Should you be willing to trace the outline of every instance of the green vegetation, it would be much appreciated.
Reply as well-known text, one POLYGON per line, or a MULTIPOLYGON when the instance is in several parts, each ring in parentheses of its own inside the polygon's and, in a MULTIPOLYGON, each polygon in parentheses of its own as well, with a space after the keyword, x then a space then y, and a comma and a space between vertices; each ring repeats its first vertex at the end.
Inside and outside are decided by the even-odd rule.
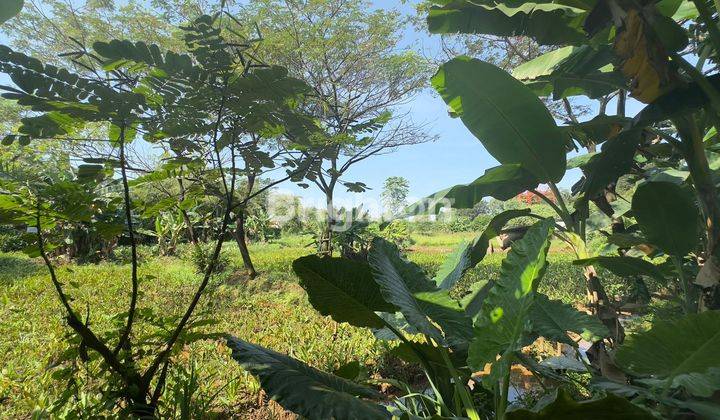
POLYGON ((402 16, 359 2, 257 0, 242 6, 224 0, 209 8, 189 0, 161 1, 144 6, 94 2, 81 14, 69 3, 51 1, 60 22, 34 40, 17 38, 36 22, 51 22, 36 5, 13 0, 0 16, 0 24, 17 28, 12 47, 0 45, 0 70, 11 82, 0 86, 4 98, 0 158, 0 353, 0 415, 4 417, 133 418, 284 417, 287 411, 308 419, 393 419, 718 418, 720 379, 720 187, 717 159, 720 121, 718 1, 578 2, 431 1, 418 7, 432 35, 464 34, 470 52, 494 39, 515 51, 491 62, 443 48, 442 62, 432 77, 421 55, 400 45, 402 16), (374 220, 364 208, 336 208, 335 187, 362 193, 368 185, 345 178, 350 168, 371 157, 434 138, 397 110, 428 81, 448 107, 498 163, 468 184, 451 186, 407 207, 408 180, 389 177, 382 196, 392 220, 374 220), (305 209, 298 197, 275 197, 272 189, 286 181, 307 189, 313 183, 324 194, 324 209, 305 209), (557 184, 576 168, 582 175, 567 193, 557 184), (633 119, 626 116, 628 96, 644 106, 633 119), (118 32, 109 29, 127 16, 134 22, 118 32), (157 24, 151 38, 140 23, 157 24))
MULTIPOLYGON (((46 272, 41 265, 21 254, 2 254, 0 314, 3 320, 0 332, 5 337, 0 344, 0 350, 4 356, 0 376, 0 418, 24 417, 35 411, 56 416, 71 412, 79 414, 103 413, 104 397, 83 390, 102 387, 102 376, 96 377, 100 363, 95 359, 87 365, 73 364, 66 340, 67 330, 62 321, 62 308, 58 303, 46 272), (66 370, 78 369, 75 385, 62 379, 66 370), (69 398, 69 405, 62 407, 62 399, 69 398)), ((288 247, 285 243, 254 248, 258 269, 264 274, 254 280, 234 280, 230 274, 242 264, 237 248, 229 245, 232 263, 227 272, 211 282, 207 298, 197 311, 205 318, 204 325, 194 330, 195 334, 208 334, 226 331, 300 358, 321 369, 331 371, 348 362, 358 361, 372 371, 383 368, 384 347, 368 333, 346 325, 339 325, 315 313, 307 302, 305 294, 288 271, 293 259, 308 252, 307 248, 288 247)), ((259 393, 257 382, 249 374, 240 372, 230 358, 228 350, 216 340, 203 340, 186 346, 173 358, 176 372, 195 368, 200 379, 199 386, 192 396, 194 405, 212 399, 207 415, 229 415, 265 408, 257 404, 259 393)), ((143 303, 138 310, 148 333, 182 314, 184 306, 201 277, 190 262, 173 257, 156 257, 140 266, 139 276, 154 275, 143 282, 143 303)), ((70 265, 58 269, 59 278, 67 285, 77 307, 90 306, 94 330, 111 332, 117 321, 115 315, 123 310, 129 295, 127 288, 115 279, 127 277, 131 267, 126 264, 101 263, 97 265, 70 265)), ((170 390, 167 403, 159 408, 159 415, 167 416, 184 395, 170 390)), ((181 382, 168 384, 169 389, 189 385, 181 382)))
MULTIPOLYGON (((320 316, 311 306, 291 269, 293 260, 310 253, 310 236, 289 236, 279 240, 250 245, 260 276, 250 281, 241 275, 242 261, 237 245, 228 242, 224 248, 230 262, 228 268, 211 283, 208 298, 198 310, 215 321, 197 330, 203 333, 226 332, 280 352, 292 355, 321 370, 332 371, 347 363, 358 361, 367 373, 398 374, 398 361, 389 354, 392 344, 375 340, 370 332, 320 316)), ((61 320, 62 309, 55 298, 48 275, 42 264, 20 253, 0 253, 1 318, 0 334, 7 338, 0 343, 0 351, 4 356, 0 380, 0 417, 9 418, 22 417, 34 411, 50 413, 56 406, 60 413, 71 409, 58 403, 65 384, 58 374, 71 366, 64 360, 68 348, 64 338, 68 333, 61 320)), ((259 404, 260 389, 256 380, 249 374, 240 372, 232 362, 229 350, 214 339, 194 343, 186 347, 175 359, 178 381, 185 380, 179 373, 194 367, 202 381, 192 397, 195 404, 211 399, 209 412, 220 416, 269 410, 263 403, 259 404)), ((79 308, 90 305, 95 326, 101 331, 111 329, 113 315, 121 311, 128 296, 127 288, 115 279, 126 277, 130 269, 129 263, 104 262, 96 265, 68 265, 58 270, 63 283, 73 284, 71 292, 79 308)), ((144 282, 145 307, 166 317, 179 316, 184 301, 201 278, 189 258, 155 257, 147 249, 146 261, 140 265, 140 275, 151 274, 155 277, 144 282)), ((572 258, 562 253, 550 252, 550 264, 541 289, 552 298, 575 303, 583 298, 582 269, 572 265, 572 258)), ((458 234, 417 239, 423 246, 409 253, 410 259, 421 264, 432 277, 441 264, 447 248, 452 248, 468 236, 458 234)), ((456 288, 458 294, 479 279, 496 279, 503 254, 490 256, 468 274, 456 288)), ((84 400, 70 400, 77 410, 91 410, 93 405, 103 402, 99 395, 82 393, 84 400)), ((79 388, 95 385, 88 373, 97 370, 97 362, 81 369, 79 388)), ((175 408, 170 402, 159 410, 164 416, 175 408)), ((178 392, 169 398, 179 403, 184 394, 178 392)))

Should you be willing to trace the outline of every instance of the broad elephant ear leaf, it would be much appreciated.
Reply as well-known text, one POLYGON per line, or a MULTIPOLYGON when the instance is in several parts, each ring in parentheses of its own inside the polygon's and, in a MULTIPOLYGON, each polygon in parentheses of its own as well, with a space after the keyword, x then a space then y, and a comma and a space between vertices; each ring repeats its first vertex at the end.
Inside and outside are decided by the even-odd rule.
POLYGON ((398 307, 407 322, 419 331, 443 344, 454 346, 468 341, 472 336, 471 320, 465 314, 458 301, 450 297, 447 290, 438 289, 434 283, 425 276, 421 268, 402 257, 396 246, 380 238, 373 241, 369 256, 369 261, 375 281, 379 285, 381 293, 386 301, 398 307))
POLYGON ((505 419, 510 420, 564 420, 587 419, 628 420, 650 420, 656 418, 647 411, 625 399, 609 393, 605 398, 578 402, 574 401, 570 395, 560 387, 555 392, 554 398, 548 403, 536 410, 521 409, 509 411, 505 414, 505 419))
POLYGON ((565 173, 566 158, 565 153, 566 138, 559 129, 546 107, 531 90, 522 83, 503 70, 491 64, 472 58, 461 56, 442 65, 432 79, 432 84, 455 115, 459 116, 468 129, 481 141, 489 153, 502 164, 519 164, 540 182, 559 181, 565 173))
POLYGON ((621 277, 627 277, 641 275, 652 277, 662 283, 665 283, 666 279, 661 269, 650 262, 639 258, 627 256, 598 256, 589 258, 576 260, 572 264, 584 266, 593 265, 602 266, 614 274, 621 277))
POLYGON ((669 254, 680 256, 685 255, 696 247, 700 238, 699 215, 692 192, 688 188, 669 182, 648 182, 639 186, 632 197, 632 211, 642 231, 650 242, 669 254))
POLYGON ((18 14, 19 14, 22 9, 24 4, 24 0, 4 0, 2 6, 0 9, 0 25, 4 23, 18 14))
POLYGON ((618 350, 614 359, 621 367, 638 374, 649 374, 664 378, 671 382, 674 377, 682 374, 705 373, 711 368, 720 366, 720 354, 717 350, 720 346, 720 311, 709 311, 698 314, 692 314, 670 321, 657 321, 650 330, 631 335, 618 350))
POLYGON ((494 281, 490 280, 482 280, 475 283, 471 286, 468 294, 461 299, 461 306, 465 311, 467 315, 475 321, 476 317, 481 313, 482 305, 494 285, 494 281))
POLYGON ((528 315, 533 303, 538 282, 543 275, 547 264, 546 259, 554 224, 553 219, 545 219, 533 225, 520 241, 516 241, 501 267, 500 277, 483 302, 482 310, 475 323, 475 336, 469 348, 468 364, 472 369, 483 370, 485 363, 494 363, 498 354, 506 355, 519 349, 522 337, 529 330, 528 315))
POLYGON ((315 309, 323 315, 330 315, 336 322, 346 322, 352 325, 360 327, 382 328, 385 324, 375 312, 383 312, 394 313, 398 309, 384 300, 367 264, 357 262, 342 258, 323 258, 313 255, 296 259, 292 265, 294 271, 299 278, 300 284, 308 293, 308 299, 315 309))
POLYGON ((501 212, 491 219, 483 233, 471 242, 466 244, 460 244, 452 254, 446 258, 433 280, 442 289, 449 290, 461 278, 463 274, 477 265, 486 255, 490 240, 499 235, 503 227, 512 219, 529 215, 532 211, 529 209, 512 209, 501 212))
POLYGON ((551 300, 545 295, 538 293, 530 311, 530 317, 532 321, 533 331, 546 338, 571 345, 576 345, 568 336, 567 331, 573 332, 579 335, 584 339, 591 342, 597 341, 609 335, 609 331, 598 318, 579 311, 569 305, 557 300, 551 300))
POLYGON ((258 378, 261 385, 267 394, 284 408, 309 419, 323 420, 332 418, 339 419, 389 419, 390 414, 385 407, 360 398, 381 399, 382 395, 371 389, 316 369, 300 361, 261 346, 252 344, 233 337, 227 337, 227 344, 232 351, 232 356, 240 365, 258 378))
POLYGON ((715 367, 707 370, 705 374, 697 373, 683 374, 675 377, 672 382, 673 387, 683 387, 692 395, 698 396, 706 398, 710 398, 716 391, 720 390, 720 367, 715 367))

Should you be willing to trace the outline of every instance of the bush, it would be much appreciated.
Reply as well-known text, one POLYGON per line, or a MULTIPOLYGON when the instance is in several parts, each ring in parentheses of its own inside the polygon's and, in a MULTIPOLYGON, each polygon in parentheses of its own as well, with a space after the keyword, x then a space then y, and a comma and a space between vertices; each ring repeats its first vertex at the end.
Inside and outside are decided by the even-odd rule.
POLYGON ((438 227, 439 223, 427 220, 419 220, 417 221, 410 222, 409 226, 412 232, 415 233, 425 235, 429 235, 438 231, 438 227))
POLYGON ((298 217, 294 217, 282 225, 282 234, 295 235, 301 233, 305 230, 302 220, 298 217))
POLYGON ((472 230, 471 219, 464 217, 457 217, 446 223, 445 222, 446 230, 451 233, 467 232, 472 230))
POLYGON ((407 222, 402 220, 395 220, 382 229, 377 229, 377 232, 372 232, 377 236, 381 237, 395 244, 401 249, 406 249, 413 244, 410 234, 407 222))
POLYGON ((21 231, 9 226, 0 226, 0 252, 9 252, 20 251, 28 245, 24 239, 21 231))
MULTIPOLYGON (((180 258, 193 264, 197 272, 201 273, 205 272, 213 253, 215 246, 215 242, 205 243, 201 242, 196 245, 190 244, 179 248, 180 258)), ((214 269, 214 273, 220 273, 226 270, 230 264, 230 258, 226 250, 222 250, 219 256, 214 269)))

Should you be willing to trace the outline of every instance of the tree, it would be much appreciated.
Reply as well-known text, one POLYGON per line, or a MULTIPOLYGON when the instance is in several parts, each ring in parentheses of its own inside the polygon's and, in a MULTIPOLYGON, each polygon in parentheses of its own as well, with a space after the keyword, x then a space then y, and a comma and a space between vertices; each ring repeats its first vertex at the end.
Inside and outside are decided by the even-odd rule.
POLYGON ((407 204, 407 198, 409 191, 409 184, 408 180, 402 177, 394 176, 386 179, 383 185, 383 191, 381 194, 381 198, 385 206, 387 214, 392 217, 399 214, 407 204))
MULTIPOLYGON (((6 31, 13 45, 31 53, 52 64, 63 64, 73 68, 80 74, 89 73, 87 58, 64 54, 70 46, 82 46, 98 41, 108 41, 113 38, 143 39, 165 49, 181 53, 188 51, 188 46, 177 26, 194 20, 205 12, 214 12, 219 3, 190 0, 161 0, 147 4, 132 1, 123 5, 116 5, 111 2, 82 2, 78 4, 55 0, 40 4, 33 3, 17 18, 11 21, 6 31), (29 35, 35 32, 42 33, 38 38, 29 35)), ((191 217, 195 209, 205 208, 197 205, 198 198, 194 196, 200 184, 198 179, 189 179, 193 175, 186 169, 173 167, 170 182, 148 180, 147 185, 161 195, 161 203, 172 204, 172 211, 180 214, 184 222, 187 237, 195 245, 198 240, 191 217)), ((281 166, 289 156, 287 145, 277 143, 277 136, 270 130, 266 133, 257 128, 247 139, 246 149, 262 149, 268 152, 266 157, 281 166)), ((245 269, 251 278, 257 274, 248 249, 245 228, 247 213, 245 206, 239 206, 233 213, 234 227, 233 234, 239 247, 245 269)), ((249 170, 241 174, 244 179, 237 193, 241 202, 249 196, 258 197, 254 192, 261 188, 257 182, 264 172, 253 162, 244 161, 248 158, 253 159, 248 153, 240 153, 234 158, 242 162, 249 170)), ((140 153, 133 153, 132 145, 128 145, 126 156, 131 167, 151 172, 157 159, 147 155, 146 148, 140 153)), ((224 25, 237 33, 246 31, 248 40, 258 38, 258 34, 248 31, 246 26, 229 16, 238 12, 229 2, 221 2, 229 14, 224 25)), ((111 150, 102 150, 103 143, 81 143, 75 146, 75 154, 82 156, 109 154, 111 150)), ((316 154, 321 147, 302 155, 295 152, 295 165, 316 154)), ((170 148, 155 144, 161 148, 161 158, 173 157, 175 153, 170 148)), ((212 150, 206 150, 204 154, 210 163, 214 158, 212 150)), ((154 202, 147 207, 156 212, 160 209, 154 202)), ((237 37, 232 32, 226 32, 224 36, 237 37)), ((205 219, 212 218, 212 214, 204 214, 205 219)), ((104 137, 101 129, 97 137, 104 137)), ((217 189, 209 188, 216 193, 221 194, 217 189)), ((269 43, 261 43, 265 49, 269 43)), ((253 53, 260 55, 260 50, 253 53)), ((165 206, 164 211, 170 210, 165 206)))
POLYGON ((94 43, 91 54, 85 47, 72 54, 92 64, 88 78, 48 64, 0 45, 0 71, 8 75, 16 86, 2 86, 4 97, 30 107, 35 114, 22 119, 16 133, 5 137, 2 144, 26 144, 39 138, 61 142, 87 124, 106 125, 108 138, 103 140, 113 154, 93 156, 77 167, 72 179, 57 182, 46 177, 31 183, 14 180, 0 183, 1 223, 34 226, 33 246, 26 251, 42 257, 71 331, 71 342, 80 347, 70 354, 81 362, 99 360, 103 388, 125 414, 140 417, 154 416, 162 396, 171 355, 180 347, 204 335, 187 334, 200 320, 193 315, 212 277, 235 210, 274 185, 287 180, 301 180, 307 172, 307 164, 286 167, 285 175, 237 200, 236 193, 238 174, 257 172, 275 163, 248 138, 254 133, 272 133, 271 137, 293 137, 293 142, 285 142, 287 148, 300 147, 314 127, 313 121, 296 111, 294 105, 309 88, 302 81, 289 77, 284 67, 261 65, 249 57, 254 41, 232 42, 223 38, 223 14, 200 17, 182 29, 188 55, 165 51, 156 45, 122 40, 94 43), (143 330, 136 325, 145 321, 138 313, 142 297, 138 264, 135 209, 130 191, 140 183, 174 178, 179 170, 187 171, 201 187, 185 193, 184 202, 206 193, 217 197, 215 210, 221 220, 213 235, 216 240, 201 279, 181 316, 143 330), (85 223, 105 235, 124 235, 131 247, 131 267, 128 284, 129 306, 117 316, 122 325, 99 332, 82 309, 74 306, 71 292, 66 288, 51 259, 50 250, 58 245, 57 228, 67 222, 85 223), (161 143, 174 153, 155 171, 131 178, 125 147, 140 135, 150 142, 161 143), (103 218, 107 214, 119 214, 119 220, 103 218))
POLYGON ((178 36, 177 26, 192 21, 210 7, 194 1, 153 1, 154 8, 133 0, 121 5, 111 1, 91 1, 69 2, 58 0, 45 0, 41 2, 27 1, 23 10, 19 15, 2 26, 2 31, 7 35, 10 45, 46 63, 71 68, 82 75, 90 70, 81 65, 91 62, 85 59, 76 61, 64 54, 84 45, 91 45, 97 41, 107 41, 113 39, 142 39, 149 43, 160 45, 165 49, 180 51, 185 48, 182 38, 178 36))
POLYGON ((322 241, 322 252, 332 253, 332 231, 336 229, 337 211, 334 206, 334 195, 338 184, 345 186, 349 191, 360 192, 366 189, 365 183, 348 180, 344 177, 351 167, 373 156, 391 152, 401 146, 421 143, 431 139, 422 126, 400 114, 398 107, 424 86, 428 68, 423 59, 410 50, 399 48, 400 30, 403 21, 397 12, 373 10, 368 1, 305 1, 257 0, 243 10, 247 19, 258 22, 265 43, 271 46, 263 51, 268 61, 282 64, 289 68, 293 75, 305 81, 313 88, 313 93, 302 106, 320 121, 326 133, 316 139, 317 145, 323 149, 322 160, 313 167, 313 175, 310 179, 326 196, 327 224, 322 241))

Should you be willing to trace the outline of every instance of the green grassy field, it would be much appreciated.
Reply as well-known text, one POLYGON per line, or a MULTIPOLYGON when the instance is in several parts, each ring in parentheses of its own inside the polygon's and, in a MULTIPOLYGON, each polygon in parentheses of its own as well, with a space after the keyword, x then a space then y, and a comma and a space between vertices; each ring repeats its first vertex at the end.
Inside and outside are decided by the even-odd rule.
MULTIPOLYGON (((370 375, 389 375, 395 367, 385 354, 390 344, 376 340, 369 332, 334 322, 317 314, 309 304, 290 267, 293 259, 311 252, 308 238, 292 237, 287 239, 251 246, 251 252, 261 276, 249 282, 231 273, 242 264, 239 253, 234 243, 227 243, 226 252, 231 262, 224 275, 218 276, 202 301, 200 312, 216 321, 200 328, 205 333, 228 333, 301 359, 320 369, 332 371, 345 363, 356 360, 368 368, 370 375)), ((61 360, 68 347, 60 306, 43 265, 20 254, 0 254, 0 399, 0 418, 26 417, 51 409, 53 403, 69 385, 58 379, 63 369, 74 368, 61 360)), ((198 405, 207 402, 205 409, 224 417, 233 414, 262 412, 263 408, 258 406, 258 383, 229 358, 229 352, 220 339, 206 339, 195 342, 175 356, 176 366, 170 376, 163 412, 170 414, 190 398, 198 405), (192 396, 184 390, 194 372, 198 385, 192 396)), ((84 308, 89 308, 89 321, 97 331, 111 332, 118 321, 113 316, 127 306, 129 265, 103 263, 96 265, 65 265, 58 270, 59 277, 73 297, 75 307, 85 314, 84 308)), ((183 311, 200 278, 191 264, 178 258, 148 258, 140 267, 142 326, 139 333, 152 337, 164 322, 171 321, 183 311)), ((571 302, 582 301, 584 294, 581 271, 571 264, 572 257, 561 252, 551 252, 549 269, 540 289, 552 297, 571 302)), ((409 257, 432 274, 452 247, 471 236, 466 233, 431 237, 417 236, 409 257)), ((479 278, 497 278, 499 264, 505 254, 491 255, 463 279, 459 287, 465 287, 479 278)), ((99 395, 83 395, 73 405, 80 407, 99 399, 99 395)), ((96 381, 90 371, 76 376, 89 383, 96 381)), ((618 280, 610 278, 606 282, 611 293, 618 280)))

